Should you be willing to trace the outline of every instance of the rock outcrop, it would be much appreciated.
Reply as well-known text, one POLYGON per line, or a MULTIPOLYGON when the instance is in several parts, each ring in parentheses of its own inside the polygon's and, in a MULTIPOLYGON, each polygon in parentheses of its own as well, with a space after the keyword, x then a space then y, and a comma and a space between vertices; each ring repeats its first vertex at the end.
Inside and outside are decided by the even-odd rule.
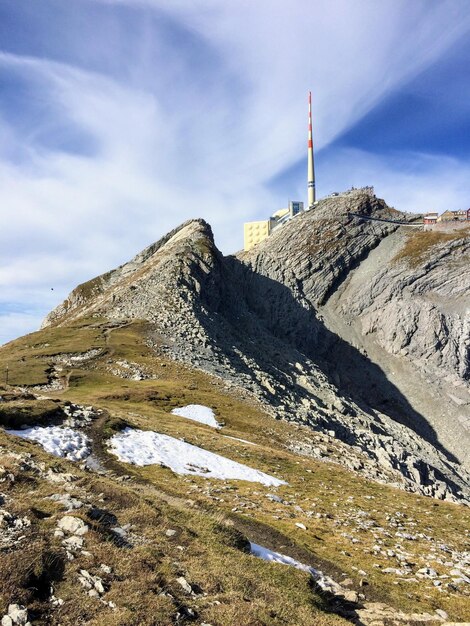
MULTIPOLYGON (((359 220, 350 213, 386 218, 391 212, 382 202, 359 191, 322 201, 316 210, 300 217, 250 252, 239 256, 256 273, 287 286, 297 299, 315 311, 331 334, 319 332, 312 348, 317 355, 325 357, 327 370, 341 389, 410 427, 438 447, 445 448, 470 469, 470 373, 470 318, 469 293, 470 229, 446 234, 427 232, 383 222, 359 220), (407 398, 415 411, 404 410, 397 398, 407 398), (358 352, 378 368, 361 366, 358 352), (311 249, 312 258, 304 253, 311 249)), ((400 215, 400 221, 411 217, 400 215)))
POLYGON ((465 468, 466 416, 468 369, 468 313, 465 308, 466 276, 463 270, 469 237, 440 240, 425 264, 411 262, 406 235, 397 223, 359 219, 350 213, 381 219, 413 220, 411 216, 399 214, 367 191, 359 190, 321 201, 315 210, 296 216, 250 252, 224 258, 215 245, 210 227, 202 219, 187 222, 122 266, 75 289, 66 301, 46 317, 44 325, 66 324, 69 320, 94 315, 116 320, 142 319, 150 321, 149 344, 184 362, 223 378, 228 386, 257 397, 275 417, 306 424, 365 453, 374 464, 375 478, 383 479, 387 472, 402 487, 435 497, 470 501, 470 478, 465 468), (456 399, 450 410, 442 391, 442 367, 456 399), (419 397, 426 384, 420 373, 437 386, 430 402, 419 397), (401 370, 401 377, 392 375, 394 369, 401 370))

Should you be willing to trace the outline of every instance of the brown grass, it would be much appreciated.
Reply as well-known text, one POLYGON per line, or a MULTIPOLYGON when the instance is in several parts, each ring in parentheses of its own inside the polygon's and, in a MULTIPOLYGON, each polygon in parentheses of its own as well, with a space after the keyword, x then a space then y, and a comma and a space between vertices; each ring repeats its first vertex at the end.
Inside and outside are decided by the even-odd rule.
MULTIPOLYGON (((156 625, 174 624, 176 614, 190 607, 203 621, 230 626, 255 624, 276 625, 294 623, 303 626, 314 623, 323 626, 343 625, 343 619, 323 614, 323 600, 311 591, 308 575, 285 568, 270 566, 242 552, 243 539, 237 531, 197 510, 174 508, 161 501, 151 489, 146 489, 144 498, 132 484, 119 484, 109 478, 94 476, 65 461, 52 460, 57 469, 72 471, 76 478, 66 487, 74 496, 99 506, 116 516, 120 525, 130 524, 135 547, 129 549, 118 546, 107 537, 107 525, 98 519, 93 524, 84 509, 71 513, 87 521, 91 528, 86 536, 86 554, 77 554, 73 561, 67 560, 59 539, 53 536, 54 526, 63 513, 60 506, 46 497, 64 489, 60 485, 47 482, 33 473, 29 482, 14 481, 8 496, 8 509, 20 516, 27 515, 34 522, 18 547, 0 553, 0 611, 4 613, 9 602, 25 603, 37 624, 156 625), (89 597, 77 580, 80 568, 102 577, 108 589, 103 599, 117 604, 116 611, 89 597), (194 597, 186 595, 175 580, 182 575, 200 592, 194 597), (54 595, 64 600, 63 607, 52 609, 48 600, 50 585, 54 586, 54 595), (101 562, 110 565, 112 574, 104 574, 100 568, 101 562), (167 528, 177 529, 177 534, 171 539, 164 534, 167 528), (34 516, 33 510, 42 510, 40 520, 34 516)), ((14 453, 25 450, 24 443, 0 434, 0 445, 7 443, 14 453)), ((29 473, 7 455, 0 455, 0 464, 8 463, 16 475, 29 473)), ((37 447, 32 448, 34 461, 48 465, 51 459, 37 447)))
POLYGON ((414 232, 408 235, 407 241, 404 246, 392 261, 397 262, 403 260, 407 262, 412 268, 424 263, 431 255, 435 247, 450 241, 454 241, 463 240, 469 236, 470 232, 470 226, 469 228, 460 230, 454 232, 446 233, 434 231, 414 232))
MULTIPOLYGON (((429 584, 397 581, 380 570, 397 564, 393 558, 372 554, 375 529, 382 528, 383 549, 394 549, 397 541, 391 519, 399 512, 407 529, 433 537, 402 541, 413 562, 421 564, 433 546, 444 542, 455 550, 468 550, 470 511, 463 507, 420 497, 363 479, 337 465, 294 455, 286 450, 285 443, 298 436, 315 441, 316 434, 270 418, 255 404, 229 394, 221 382, 152 352, 144 343, 147 325, 139 322, 113 331, 106 342, 103 324, 98 336, 82 334, 81 351, 100 343, 108 352, 91 363, 71 368, 69 389, 58 397, 107 409, 108 413, 99 436, 109 436, 125 423, 175 436, 289 481, 276 491, 287 504, 275 503, 265 496, 271 489, 241 481, 220 481, 190 476, 179 476, 159 466, 133 467, 113 461, 109 466, 114 472, 130 474, 131 480, 122 483, 81 470, 75 465, 48 457, 34 444, 0 435, 0 444, 21 452, 32 452, 35 459, 74 473, 77 477, 68 490, 117 516, 120 525, 130 523, 139 540, 130 551, 114 545, 106 529, 94 524, 87 536, 87 548, 93 556, 66 563, 56 594, 67 601, 48 624, 171 624, 178 607, 191 606, 205 622, 226 626, 264 624, 329 625, 345 623, 343 619, 327 613, 324 599, 311 590, 308 574, 255 559, 244 552, 247 537, 324 570, 340 580, 343 575, 352 578, 355 588, 365 592, 368 600, 383 601, 407 611, 431 611, 442 607, 454 620, 467 618, 469 600, 464 590, 443 593, 429 584), (119 606, 115 612, 87 598, 75 579, 80 566, 96 574, 101 562, 114 567, 107 598, 119 606), (225 426, 222 432, 170 414, 171 408, 191 403, 210 405, 225 426), (110 374, 109 357, 136 362, 156 375, 155 380, 131 381, 110 374), (188 598, 175 581, 181 574, 208 594, 188 598), (362 514, 372 523, 369 529, 358 530, 353 518, 362 514), (226 438, 225 434, 253 441, 256 447, 226 438), (367 571, 367 586, 360 588, 360 569, 367 571), (170 528, 178 531, 173 538, 167 538, 164 531, 170 528), (308 531, 299 531, 295 522, 304 523, 308 531), (319 518, 307 515, 309 511, 322 514, 319 518)), ((59 506, 44 498, 60 488, 32 475, 29 479, 12 483, 7 493, 13 493, 18 507, 28 511, 33 507, 59 517, 59 506)), ((50 532, 43 551, 60 549, 60 543, 52 538, 53 517, 34 522, 50 532)), ((21 581, 13 578, 9 592, 3 596, 0 609, 23 593, 21 581)), ((35 357, 35 347, 28 351, 20 339, 15 349, 24 350, 27 366, 35 357)), ((437 563, 430 563, 442 574, 450 569, 437 563)), ((82 332, 77 324, 74 345, 82 332)), ((34 346, 43 337, 38 333, 34 346)))
POLYGON ((65 416, 61 408, 60 401, 46 400, 20 400, 0 403, 0 425, 6 428, 18 428, 24 425, 34 425, 38 424, 45 425, 51 423, 60 422, 65 416))

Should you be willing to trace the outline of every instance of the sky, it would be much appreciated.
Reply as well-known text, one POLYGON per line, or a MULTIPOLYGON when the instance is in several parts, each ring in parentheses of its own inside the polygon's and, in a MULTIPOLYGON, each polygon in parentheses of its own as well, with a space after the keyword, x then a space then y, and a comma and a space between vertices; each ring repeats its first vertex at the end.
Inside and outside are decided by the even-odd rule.
POLYGON ((356 186, 374 185, 377 195, 399 210, 418 212, 470 207, 470 4, 462 0, 242 0, 0 0, 0 344, 38 328, 44 316, 78 284, 119 265, 187 219, 202 217, 211 224, 218 247, 227 254, 242 248, 242 222, 265 218, 291 199, 306 200, 307 92, 312 90, 312 98, 317 197, 356 186))

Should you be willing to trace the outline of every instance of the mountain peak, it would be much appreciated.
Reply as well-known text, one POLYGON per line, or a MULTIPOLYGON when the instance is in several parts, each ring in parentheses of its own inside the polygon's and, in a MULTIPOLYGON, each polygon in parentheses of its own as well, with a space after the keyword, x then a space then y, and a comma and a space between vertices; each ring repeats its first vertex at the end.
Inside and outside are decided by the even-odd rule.
MULTIPOLYGON (((47 624, 58 596, 65 599, 53 621, 76 623, 89 609, 92 593, 102 611, 113 610, 119 623, 144 623, 169 603, 162 623, 180 623, 181 608, 194 601, 191 616, 204 623, 240 624, 240 599, 245 597, 264 573, 241 550, 310 572, 319 589, 332 591, 331 608, 367 626, 390 620, 408 624, 430 616, 400 611, 414 597, 416 610, 433 610, 437 605, 461 618, 465 592, 468 518, 470 501, 468 409, 470 366, 468 336, 468 230, 446 235, 411 230, 406 219, 365 189, 322 199, 313 210, 294 216, 248 252, 225 258, 216 248, 210 226, 202 220, 187 221, 123 265, 78 287, 46 319, 44 329, 0 348, 0 369, 6 372, 9 385, 0 390, 0 424, 11 430, 0 431, 5 480, 3 572, 21 570, 14 597, 7 588, 4 604, 15 613, 22 598, 30 598, 35 612, 43 596, 31 575, 31 552, 24 552, 23 538, 32 537, 31 551, 42 555, 46 594, 41 605, 47 624), (49 543, 55 518, 54 552, 63 558, 59 579, 51 578, 49 543), (39 455, 38 445, 63 458, 60 463, 39 455), (401 613, 386 605, 367 601, 380 598, 395 602, 401 613), (155 594, 157 578, 171 594, 155 594), (61 468, 83 459, 65 475, 61 468), (67 506, 67 514, 59 516, 58 506, 67 506), (78 529, 86 535, 63 537, 78 529), (448 502, 429 502, 415 494, 448 502)), ((292 615, 292 624, 322 623, 310 612, 314 587, 297 578, 290 593, 285 590, 293 572, 274 583, 275 566, 259 587, 255 607, 268 588, 281 591, 279 616, 292 615), (306 593, 300 615, 284 599, 298 596, 302 585, 306 593)), ((277 623, 270 594, 269 606, 247 616, 251 623, 277 623)))
MULTIPOLYGON (((127 312, 118 306, 125 298, 125 293, 135 290, 145 284, 145 280, 154 273, 164 272, 174 275, 179 263, 188 262, 190 257, 211 257, 216 251, 212 230, 209 224, 202 219, 193 219, 185 222, 154 243, 148 246, 128 262, 117 268, 79 285, 73 290, 65 301, 48 314, 42 325, 43 328, 53 325, 62 324, 82 316, 92 314, 115 314, 117 310, 125 316, 127 312)), ((146 315, 142 312, 142 318, 146 320, 146 315)))
POLYGON ((401 474, 408 487, 425 494, 454 499, 464 489, 470 499, 470 478, 461 464, 469 469, 468 434, 456 415, 465 401, 469 368, 464 321, 458 312, 466 278, 460 270, 469 238, 438 243, 446 248, 427 274, 419 265, 412 267, 398 261, 414 239, 426 235, 389 220, 407 222, 410 217, 391 208, 367 188, 324 198, 313 210, 299 214, 275 230, 272 235, 247 252, 226 258, 217 250, 210 227, 203 219, 185 222, 125 264, 76 288, 65 302, 46 317, 45 326, 67 323, 90 315, 119 321, 144 320, 150 323, 154 336, 164 338, 175 359, 220 376, 257 398, 274 416, 336 431, 341 439, 367 449, 376 459, 401 474), (431 378, 439 386, 444 375, 453 382, 454 409, 432 386, 409 401, 409 384, 421 390, 431 378), (382 453, 382 436, 393 436, 395 448, 382 453), (425 463, 426 470, 416 471, 416 463, 425 463), (365 436, 364 423, 372 430, 365 436), (440 292, 447 295, 440 305, 440 292))

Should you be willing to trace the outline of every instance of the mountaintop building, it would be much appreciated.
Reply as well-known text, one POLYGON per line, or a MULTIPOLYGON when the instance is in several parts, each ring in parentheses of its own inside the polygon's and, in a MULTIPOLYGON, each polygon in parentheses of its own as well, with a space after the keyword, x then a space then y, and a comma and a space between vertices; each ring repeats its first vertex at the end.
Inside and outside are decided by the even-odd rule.
POLYGON ((290 201, 288 208, 280 209, 273 214, 269 219, 244 223, 244 251, 248 250, 265 239, 277 228, 296 215, 304 211, 304 203, 300 201, 290 201))
POLYGON ((466 221, 468 218, 468 210, 459 210, 451 211, 453 210, 448 210, 443 213, 437 218, 437 222, 460 221, 466 221))

